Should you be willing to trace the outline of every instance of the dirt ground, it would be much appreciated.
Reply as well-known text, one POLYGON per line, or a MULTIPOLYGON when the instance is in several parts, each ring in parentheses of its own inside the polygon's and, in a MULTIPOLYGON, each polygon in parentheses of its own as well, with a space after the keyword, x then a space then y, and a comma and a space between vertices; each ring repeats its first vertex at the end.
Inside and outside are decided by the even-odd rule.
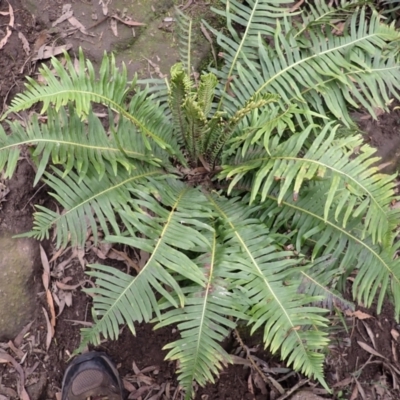
MULTIPOLYGON (((332 324, 335 329, 326 364, 326 376, 335 393, 329 396, 317 385, 287 368, 275 358, 262 349, 260 335, 250 337, 245 328, 240 329, 240 336, 232 335, 224 344, 227 351, 235 355, 236 363, 225 369, 215 383, 198 389, 196 399, 209 400, 241 400, 247 399, 284 400, 300 389, 308 389, 311 397, 311 393, 334 399, 400 399, 399 381, 400 377, 400 365, 398 361, 400 349, 400 325, 394 320, 392 307, 387 303, 381 314, 377 316, 374 310, 360 310, 356 317, 346 318, 347 327, 336 317, 332 317, 332 324)), ((80 290, 91 283, 86 281, 76 289, 65 289, 67 284, 73 286, 85 280, 84 265, 99 261, 99 249, 88 247, 83 255, 73 256, 71 248, 62 254, 56 254, 51 241, 42 243, 49 259, 56 258, 50 265, 53 269, 51 289, 60 300, 64 295, 71 304, 66 306, 57 318, 54 338, 46 351, 47 324, 41 307, 48 308, 44 291, 37 296, 37 313, 32 319, 32 324, 12 341, 0 344, 0 349, 10 354, 22 369, 9 362, 0 361, 0 400, 18 398, 22 383, 32 400, 41 399, 56 399, 59 394, 63 374, 71 354, 78 347, 80 340, 80 328, 91 322, 90 309, 91 298, 80 290)), ((105 351, 115 360, 130 399, 182 399, 182 393, 178 390, 175 376, 176 364, 164 361, 166 352, 162 350, 163 346, 177 337, 176 330, 169 328, 153 331, 150 324, 137 325, 137 337, 132 336, 128 329, 123 327, 118 341, 104 343, 97 349, 105 351)), ((13 31, 6 44, 0 51, 0 106, 3 111, 14 95, 23 89, 24 75, 29 74, 35 78, 36 66, 29 61, 18 34, 22 33, 32 47, 40 43, 45 27, 35 20, 29 12, 25 11, 20 0, 10 0, 15 19, 13 31)), ((7 184, 10 191, 0 213, 0 223, 11 225, 18 231, 28 231, 32 223, 33 204, 43 204, 50 207, 53 203, 42 184, 32 187, 34 172, 30 163, 26 159, 21 161, 14 176, 7 184)), ((366 140, 379 147, 380 154, 393 163, 388 169, 396 171, 400 140, 399 131, 400 112, 395 110, 390 115, 381 115, 378 122, 371 121, 365 114, 358 113, 355 117, 366 132, 366 140)), ((6 34, 10 16, 0 14, 0 41, 6 34)), ((6 1, 0 0, 0 12, 7 13, 9 9, 6 1)), ((59 5, 58 0, 48 0, 48 7, 59 5)), ((121 261, 111 260, 116 266, 125 267, 121 261)))

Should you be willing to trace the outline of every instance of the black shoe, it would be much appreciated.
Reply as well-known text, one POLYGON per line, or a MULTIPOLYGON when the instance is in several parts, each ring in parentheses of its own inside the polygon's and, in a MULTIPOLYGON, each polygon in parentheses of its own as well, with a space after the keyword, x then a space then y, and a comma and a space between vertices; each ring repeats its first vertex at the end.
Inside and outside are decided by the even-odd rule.
POLYGON ((64 376, 62 384, 62 400, 86 400, 90 398, 93 400, 107 399, 108 400, 122 400, 122 396, 123 390, 119 374, 114 364, 111 360, 105 353, 93 351, 80 355, 73 360, 66 370, 64 376))

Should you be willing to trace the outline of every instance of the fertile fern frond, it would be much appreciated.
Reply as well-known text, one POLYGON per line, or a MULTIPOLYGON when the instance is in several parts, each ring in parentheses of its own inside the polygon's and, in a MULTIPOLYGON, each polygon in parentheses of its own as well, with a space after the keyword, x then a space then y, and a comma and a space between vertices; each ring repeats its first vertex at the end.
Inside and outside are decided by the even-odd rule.
POLYGON ((127 78, 126 67, 122 65, 122 70, 116 67, 114 56, 109 57, 105 54, 97 77, 92 63, 83 56, 82 50, 79 52, 79 67, 76 69, 68 54, 65 54, 66 66, 53 57, 51 61, 54 71, 43 64, 40 71, 47 84, 43 85, 27 77, 26 91, 17 95, 13 100, 7 112, 2 118, 4 119, 9 113, 27 109, 39 102, 43 103, 41 113, 47 112, 52 105, 57 110, 71 102, 74 104, 76 114, 82 118, 86 117, 91 109, 92 103, 99 103, 105 105, 124 118, 128 119, 137 129, 142 136, 147 149, 151 149, 149 138, 163 149, 167 149, 170 153, 174 153, 176 149, 167 141, 162 138, 164 126, 168 123, 162 111, 148 96, 145 89, 139 96, 140 89, 136 85, 136 81, 133 81, 131 86, 127 86, 127 78), (137 92, 128 103, 128 97, 134 86, 137 92))
MULTIPOLYGON (((367 307, 371 306, 377 294, 379 294, 377 304, 379 313, 389 286, 394 300, 396 318, 400 317, 400 261, 394 257, 396 249, 392 246, 393 238, 384 246, 375 245, 367 238, 361 239, 363 227, 361 215, 349 217, 353 209, 343 209, 340 215, 335 215, 336 206, 342 201, 342 192, 337 192, 332 201, 332 208, 325 219, 325 197, 332 183, 328 181, 309 184, 308 190, 303 189, 302 194, 297 201, 293 200, 291 195, 287 194, 278 206, 278 195, 274 193, 267 195, 267 201, 261 206, 266 209, 260 218, 275 232, 290 230, 292 238, 291 240, 297 251, 303 251, 308 247, 314 259, 319 256, 329 256, 331 260, 329 267, 343 272, 343 277, 346 278, 353 271, 358 270, 353 285, 353 296, 367 307), (343 227, 343 219, 347 220, 346 227, 343 227)), ((395 210, 387 210, 389 219, 399 219, 399 212, 395 210)), ((330 273, 327 268, 325 273, 330 273)))
POLYGON ((156 189, 149 189, 146 185, 134 191, 138 198, 132 201, 132 209, 119 212, 128 229, 129 235, 110 236, 105 239, 110 242, 122 243, 147 252, 151 254, 147 262, 135 276, 128 275, 111 267, 95 265, 88 274, 96 278, 96 287, 87 290, 94 298, 93 308, 96 325, 83 331, 83 345, 89 342, 99 344, 101 335, 107 338, 118 338, 119 324, 126 323, 135 334, 134 322, 150 321, 154 313, 161 319, 160 309, 156 296, 157 292, 174 307, 183 307, 186 303, 186 295, 175 278, 180 276, 204 288, 206 284, 206 278, 196 265, 184 252, 191 251, 202 253, 207 252, 211 247, 208 239, 197 228, 213 230, 200 221, 210 216, 205 206, 206 202, 200 191, 171 180, 167 185, 158 185, 156 189))
POLYGON ((171 349, 165 358, 179 361, 179 374, 178 379, 185 391, 187 400, 192 398, 194 381, 203 386, 208 382, 214 382, 214 378, 226 364, 230 362, 230 357, 220 344, 236 326, 235 319, 245 320, 247 316, 241 311, 243 300, 236 297, 229 289, 228 281, 223 279, 224 275, 230 271, 229 260, 222 260, 226 255, 223 245, 218 242, 217 233, 214 231, 211 241, 210 252, 201 256, 196 260, 200 270, 204 275, 206 282, 205 287, 193 285, 182 288, 186 298, 185 307, 169 310, 170 304, 164 301, 162 308, 169 311, 164 312, 159 323, 154 327, 156 328, 172 325, 177 327, 181 335, 180 339, 165 346, 164 349, 171 349))
MULTIPOLYGON (((214 30, 217 40, 223 51, 225 64, 221 71, 212 71, 219 77, 221 84, 217 87, 220 99, 219 108, 228 111, 231 115, 256 93, 273 93, 281 96, 281 106, 283 110, 295 102, 301 103, 301 107, 323 114, 329 111, 337 118, 350 125, 352 122, 347 110, 347 104, 357 107, 360 103, 375 117, 374 106, 386 109, 391 96, 397 96, 400 89, 400 68, 397 62, 397 51, 393 44, 399 41, 400 34, 394 27, 381 23, 379 15, 373 12, 370 18, 366 18, 366 9, 363 7, 354 11, 342 35, 336 35, 333 28, 327 25, 315 26, 305 34, 298 36, 291 17, 283 18, 278 23, 274 24, 273 45, 267 44, 262 34, 254 32, 251 36, 247 28, 240 38, 237 34, 230 40, 221 32, 214 30)), ((245 6, 251 15, 256 15, 260 4, 267 4, 266 0, 252 2, 253 7, 245 6)), ((228 21, 232 20, 236 15, 228 8, 224 14, 228 21)), ((309 119, 312 115, 306 114, 309 119)))
POLYGON ((57 233, 57 247, 65 247, 70 241, 73 246, 84 246, 89 228, 93 231, 93 236, 97 240, 98 224, 105 234, 115 233, 119 235, 120 231, 118 220, 118 212, 129 207, 131 200, 131 192, 139 183, 144 181, 148 182, 149 177, 162 176, 162 171, 154 167, 143 167, 139 165, 129 173, 126 169, 119 168, 116 175, 109 165, 106 165, 106 172, 101 180, 98 179, 98 174, 92 165, 89 165, 85 176, 81 177, 72 170, 66 177, 63 171, 53 167, 53 174, 45 172, 45 182, 54 193, 49 192, 59 203, 63 209, 60 213, 41 206, 37 206, 38 211, 34 214, 33 230, 23 235, 42 240, 49 237, 50 229, 54 228, 57 233), (110 233, 110 224, 112 228, 110 233))
POLYGON ((323 216, 326 221, 331 214, 336 221, 338 216, 343 210, 347 210, 341 223, 344 228, 350 216, 364 215, 364 232, 362 237, 369 233, 374 243, 384 241, 385 237, 397 224, 397 217, 388 212, 394 189, 393 177, 379 173, 378 169, 370 166, 378 159, 370 157, 377 151, 367 145, 362 145, 362 138, 358 136, 335 139, 335 135, 338 127, 329 122, 317 135, 309 149, 304 145, 311 135, 313 127, 311 125, 301 133, 294 134, 286 140, 280 141, 277 135, 270 143, 271 147, 264 152, 257 147, 258 151, 241 158, 240 153, 234 165, 225 167, 222 176, 229 178, 234 177, 230 185, 231 190, 246 174, 250 174, 252 183, 251 196, 251 202, 260 194, 261 202, 265 200, 278 180, 280 183, 278 199, 279 204, 290 189, 295 200, 299 197, 300 187, 307 181, 319 179, 329 179, 330 187, 323 196, 325 203, 323 216), (332 215, 333 199, 338 192, 341 196, 341 201, 334 205, 334 211, 332 215), (354 157, 355 152, 361 152, 358 156, 354 157))
POLYGON ((284 282, 286 278, 292 277, 296 268, 301 262, 301 258, 297 258, 293 252, 281 250, 266 226, 250 216, 256 209, 242 205, 238 200, 230 200, 215 196, 207 196, 213 204, 223 225, 223 235, 221 239, 225 244, 226 258, 231 265, 231 269, 238 270, 228 276, 234 280, 233 285, 243 288, 242 293, 251 305, 250 312, 252 332, 261 327, 264 329, 264 343, 274 353, 279 351, 282 357, 288 364, 308 375, 316 378, 327 388, 323 375, 323 356, 320 352, 327 345, 328 341, 325 331, 328 321, 320 315, 325 312, 320 308, 309 306, 311 302, 321 300, 321 297, 314 297, 298 293, 298 283, 284 282))
POLYGON ((193 22, 191 18, 186 15, 177 7, 175 7, 176 20, 177 24, 177 28, 176 30, 179 54, 181 60, 186 70, 187 76, 190 76, 192 72, 192 61, 191 56, 192 48, 191 50, 192 40, 192 29, 193 22))

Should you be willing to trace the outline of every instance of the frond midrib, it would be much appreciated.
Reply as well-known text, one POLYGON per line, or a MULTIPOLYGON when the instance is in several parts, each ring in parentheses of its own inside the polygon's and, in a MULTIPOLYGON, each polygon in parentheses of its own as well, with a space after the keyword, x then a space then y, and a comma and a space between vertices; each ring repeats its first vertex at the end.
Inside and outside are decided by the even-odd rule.
MULTIPOLYGON (((156 143, 159 143, 162 148, 172 150, 171 146, 154 133, 148 129, 146 125, 145 125, 122 107, 122 106, 113 100, 108 97, 93 91, 82 90, 72 89, 66 90, 61 90, 53 92, 47 94, 43 93, 40 93, 40 101, 46 100, 50 100, 56 98, 61 95, 66 94, 71 94, 88 95, 94 98, 97 98, 101 100, 106 104, 110 105, 111 109, 129 120, 143 132, 154 139, 156 143)), ((37 102, 38 100, 35 101, 31 99, 29 99, 24 102, 18 104, 17 109, 25 109, 31 106, 32 104, 37 102)), ((8 115, 6 113, 1 120, 2 120, 8 115)), ((13 111, 13 104, 9 112, 13 111)))
POLYGON ((269 84, 281 76, 281 75, 303 63, 310 61, 312 59, 343 49, 349 46, 352 46, 357 43, 361 41, 367 40, 374 37, 379 36, 377 33, 375 33, 355 39, 352 41, 336 47, 328 49, 319 53, 314 54, 308 57, 304 58, 289 65, 270 78, 261 85, 259 89, 254 94, 258 94, 264 90, 269 84))
MULTIPOLYGON (((336 225, 316 214, 311 212, 312 211, 302 208, 298 207, 293 204, 289 203, 285 201, 282 201, 281 204, 288 207, 292 208, 300 212, 300 213, 304 213, 309 215, 314 218, 338 231, 342 234, 353 240, 366 249, 377 258, 387 271, 395 280, 400 287, 400 279, 396 275, 391 269, 390 267, 377 252, 366 243, 349 232, 342 228, 336 225)), ((277 203, 278 198, 271 195, 267 195, 266 197, 273 201, 277 203)))
MULTIPOLYGON (((344 172, 333 167, 329 165, 323 163, 317 160, 306 158, 282 156, 272 156, 270 157, 264 157, 252 159, 251 162, 255 161, 256 162, 262 162, 272 160, 289 160, 298 162, 311 163, 321 166, 330 170, 333 172, 343 176, 347 178, 353 182, 359 187, 363 189, 366 194, 368 194, 369 198, 375 203, 381 213, 386 214, 386 212, 383 208, 368 189, 358 181, 354 178, 344 172)), ((240 164, 236 164, 235 168, 241 165, 240 164)))
POLYGON ((103 195, 108 192, 112 191, 132 181, 157 174, 159 174, 159 170, 155 170, 131 177, 117 184, 107 188, 107 189, 100 192, 86 199, 65 212, 64 214, 60 214, 58 217, 51 221, 51 223, 45 226, 41 226, 40 229, 41 231, 45 229, 47 231, 62 218, 66 218, 72 212, 86 204, 92 201, 98 197, 103 195))
POLYGON ((264 283, 282 311, 290 325, 291 329, 297 338, 298 345, 303 349, 304 354, 308 352, 300 336, 295 328, 296 328, 288 314, 286 309, 276 295, 273 289, 266 278, 245 242, 239 234, 235 226, 230 219, 214 200, 211 195, 207 195, 207 197, 214 206, 217 211, 229 225, 234 233, 237 239, 247 254, 251 262, 254 266, 258 273, 258 277, 262 279, 264 283))
MULTIPOLYGON (((100 321, 96 322, 96 327, 110 315, 113 314, 113 311, 116 307, 118 310, 118 305, 122 299, 126 296, 130 289, 136 282, 139 278, 150 266, 152 261, 155 257, 163 241, 165 233, 167 230, 171 222, 176 209, 180 201, 180 200, 189 189, 190 188, 184 188, 179 195, 169 214, 165 224, 162 230, 152 253, 146 263, 138 273, 119 295, 107 311, 107 312, 102 315, 100 321)), ((182 308, 183 306, 182 299, 180 299, 182 308)))
MULTIPOLYGON (((21 141, 2 147, 0 147, 0 151, 6 150, 15 147, 19 146, 40 143, 49 143, 69 145, 75 147, 86 148, 94 150, 104 151, 117 152, 122 154, 118 148, 112 147, 105 147, 93 145, 88 145, 76 142, 61 140, 52 139, 38 138, 36 139, 32 138, 32 139, 21 141)), ((142 157, 146 157, 146 154, 137 152, 130 150, 124 150, 125 154, 134 155, 142 157)))

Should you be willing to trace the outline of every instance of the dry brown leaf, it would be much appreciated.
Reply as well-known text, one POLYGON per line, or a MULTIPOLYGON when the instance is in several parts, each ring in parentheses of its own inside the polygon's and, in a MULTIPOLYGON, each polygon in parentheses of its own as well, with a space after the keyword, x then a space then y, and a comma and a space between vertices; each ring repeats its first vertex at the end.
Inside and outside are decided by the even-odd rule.
POLYGON ((114 36, 118 37, 118 32, 117 23, 116 19, 111 19, 110 22, 110 26, 111 30, 114 35, 114 36))
POLYGON ((248 383, 248 390, 254 397, 254 389, 252 379, 252 374, 249 374, 248 380, 247 384, 248 383))
POLYGON ((21 360, 24 358, 25 354, 22 350, 18 349, 11 340, 7 343, 9 347, 17 357, 21 360))
POLYGON ((39 244, 40 249, 40 253, 42 265, 44 271, 42 275, 42 280, 44 288, 46 291, 49 287, 50 275, 50 265, 46 254, 42 246, 40 245, 39 244))
POLYGON ((365 343, 360 341, 357 341, 358 345, 366 351, 370 353, 371 354, 384 359, 384 360, 388 360, 385 357, 372 348, 372 347, 365 343))
POLYGON ((64 296, 65 304, 69 307, 73 306, 72 305, 72 293, 70 292, 64 292, 64 296))
POLYGON ((23 328, 20 333, 16 336, 14 340, 14 344, 16 347, 20 347, 22 343, 24 337, 31 327, 33 323, 33 321, 32 321, 23 328))
MULTIPOLYGON (((115 19, 126 25, 133 27, 141 26, 145 26, 147 24, 129 20, 123 19, 116 15, 112 15, 111 18, 115 19)), ((116 36, 118 36, 117 34, 116 36)))
POLYGON ((337 36, 342 36, 344 31, 345 25, 346 27, 345 22, 339 22, 335 27, 331 33, 337 36))
POLYGON ((136 389, 134 385, 132 383, 125 379, 121 380, 123 381, 123 385, 126 390, 130 392, 136 391, 136 389))
POLYGON ((358 390, 363 400, 366 400, 367 399, 366 395, 362 386, 356 378, 356 384, 358 388, 358 390))
POLYGON ((353 380, 353 378, 351 377, 349 377, 342 380, 343 381, 338 382, 331 387, 335 388, 345 387, 348 386, 353 380))
POLYGON ((375 340, 375 336, 372 330, 366 322, 362 321, 363 324, 370 338, 374 348, 377 349, 376 343, 375 340))
POLYGON ((254 383, 256 387, 260 390, 263 395, 265 395, 268 393, 265 382, 264 381, 261 376, 257 373, 255 373, 253 377, 254 383))
POLYGON ((43 313, 44 313, 47 325, 46 345, 46 350, 48 350, 50 346, 52 338, 53 338, 54 334, 54 330, 51 324, 47 313, 44 307, 42 307, 43 313))
POLYGON ((85 254, 85 252, 84 248, 79 248, 77 247, 72 249, 72 255, 78 259, 83 270, 86 266, 86 262, 84 258, 85 254))
POLYGON ((8 12, 0 12, 0 15, 5 16, 7 16, 11 14, 8 12))
POLYGON ((29 55, 30 53, 30 46, 28 41, 25 36, 24 36, 22 32, 19 32, 18 34, 18 38, 21 40, 23 48, 26 54, 29 55))
POLYGON ((392 352, 393 358, 395 362, 398 362, 397 347, 395 341, 392 340, 391 342, 392 352))
POLYGON ((108 13, 108 4, 109 4, 111 0, 99 0, 99 3, 102 7, 103 15, 107 15, 108 13))
POLYGON ((12 6, 9 3, 9 10, 8 14, 10 17, 9 23, 6 29, 6 34, 4 37, 0 42, 0 49, 2 49, 6 44, 8 40, 12 33, 12 29, 14 26, 14 14, 12 6))
POLYGON ((80 324, 84 326, 91 327, 93 326, 93 323, 91 322, 75 320, 65 319, 65 321, 70 322, 71 322, 76 325, 76 324, 80 324))
POLYGON ((73 16, 72 15, 69 19, 68 17, 68 22, 75 28, 77 29, 82 33, 86 35, 88 35, 88 33, 86 30, 86 29, 83 24, 79 21, 73 16))
POLYGON ((73 285, 68 285, 62 282, 58 281, 56 282, 56 286, 61 289, 64 290, 74 290, 81 286, 87 282, 85 279, 77 284, 73 285))
POLYGON ((216 52, 213 43, 213 41, 208 31, 202 23, 200 26, 200 28, 203 34, 206 38, 210 44, 213 57, 215 65, 218 65, 216 52))
POLYGON ((30 400, 30 398, 24 386, 25 384, 25 377, 24 372, 22 368, 19 364, 13 357, 6 353, 4 353, 0 351, 0 363, 11 363, 15 369, 18 373, 20 377, 18 390, 20 399, 23 400, 30 400))
MULTIPOLYGON (((139 265, 129 258, 129 256, 123 252, 119 251, 115 249, 112 249, 109 254, 115 254, 119 256, 127 265, 129 267, 131 267, 135 269, 138 274, 140 272, 140 268, 139 265)), ((113 258, 111 257, 109 256, 109 258, 113 258)))
POLYGON ((358 398, 358 388, 357 384, 355 385, 354 386, 351 396, 349 400, 357 400, 358 398))
POLYGON ((397 330, 393 329, 391 330, 391 334, 394 340, 397 341, 398 341, 398 339, 400 335, 400 334, 397 330))
MULTIPOLYGON (((55 311, 53 298, 51 293, 50 290, 47 290, 46 293, 47 302, 49 306, 51 318, 51 324, 54 330, 56 323, 56 316, 55 311)), ((53 334, 54 336, 54 332, 53 330, 53 334)))
POLYGON ((69 10, 62 14, 57 20, 53 22, 52 27, 54 27, 59 24, 67 20, 73 16, 73 12, 70 8, 69 10))
POLYGON ((348 312, 346 312, 347 315, 356 317, 356 318, 361 320, 373 318, 372 316, 359 310, 352 312, 349 309, 348 312))
POLYGON ((299 9, 302 4, 303 4, 305 0, 301 0, 299 1, 291 8, 290 8, 289 12, 293 12, 299 9))
POLYGON ((36 56, 31 60, 35 61, 47 59, 51 58, 51 57, 63 54, 64 51, 68 51, 72 48, 72 44, 68 43, 69 44, 54 47, 52 46, 42 46, 39 50, 37 56, 36 56))

